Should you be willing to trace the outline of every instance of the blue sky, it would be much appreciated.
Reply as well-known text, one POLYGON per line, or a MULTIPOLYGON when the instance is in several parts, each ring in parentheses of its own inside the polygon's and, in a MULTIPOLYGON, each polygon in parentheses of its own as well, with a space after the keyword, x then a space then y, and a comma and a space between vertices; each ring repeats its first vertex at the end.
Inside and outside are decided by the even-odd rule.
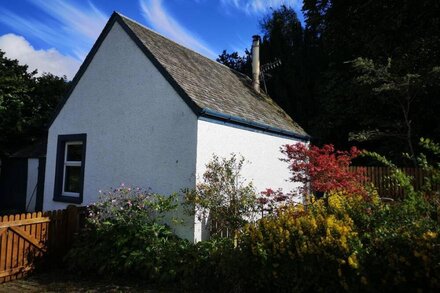
POLYGON ((224 49, 241 52, 250 46, 252 34, 260 33, 259 20, 270 12, 270 8, 276 8, 283 4, 293 7, 300 14, 302 0, 88 0, 16 0, 12 1, 0 1, 0 49, 6 52, 7 57, 17 59, 24 64, 28 64, 31 69, 38 69, 40 73, 49 72, 59 75, 65 75, 71 80, 98 36, 112 12, 117 11, 147 26, 171 39, 213 59, 224 49))

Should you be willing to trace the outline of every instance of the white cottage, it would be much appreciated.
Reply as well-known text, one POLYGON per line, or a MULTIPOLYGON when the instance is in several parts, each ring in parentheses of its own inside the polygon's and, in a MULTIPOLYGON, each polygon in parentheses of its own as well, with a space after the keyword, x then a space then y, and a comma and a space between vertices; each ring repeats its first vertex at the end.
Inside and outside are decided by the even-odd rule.
MULTIPOLYGON (((289 176, 287 164, 279 160, 281 146, 301 141, 306 142, 309 138, 305 131, 266 95, 259 91, 258 37, 254 37, 254 82, 248 77, 182 46, 115 12, 110 19, 73 80, 71 90, 59 107, 48 131, 47 155, 44 192, 44 210, 65 208, 69 204, 87 205, 96 201, 100 189, 104 190, 117 186, 122 182, 135 186, 149 187, 152 191, 162 194, 169 194, 185 188, 193 188, 204 172, 205 165, 214 155, 226 157, 233 153, 241 154, 250 162, 243 170, 244 176, 260 190, 270 187, 291 190, 294 186, 286 180, 289 176)), ((175 228, 178 235, 197 241, 202 237, 201 225, 193 219, 187 219, 187 224, 175 228)))

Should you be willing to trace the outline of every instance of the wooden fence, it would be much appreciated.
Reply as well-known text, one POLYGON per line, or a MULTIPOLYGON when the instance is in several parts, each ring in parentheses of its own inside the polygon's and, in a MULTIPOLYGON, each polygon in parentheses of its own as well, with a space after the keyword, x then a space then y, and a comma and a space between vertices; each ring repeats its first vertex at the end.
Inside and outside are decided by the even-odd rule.
MULTIPOLYGON (((373 183, 381 197, 386 197, 396 199, 404 198, 404 191, 397 183, 390 179, 391 173, 391 169, 387 167, 350 167, 350 170, 356 171, 363 170, 365 171, 365 183, 369 182, 373 183)), ((427 172, 420 168, 400 168, 405 174, 409 175, 413 178, 412 183, 415 190, 420 190, 424 183, 425 178, 432 178, 431 174, 427 173, 427 172)), ((440 191, 440 184, 433 185, 434 190, 440 191)))
POLYGON ((44 256, 45 260, 50 259, 61 259, 71 246, 74 234, 78 231, 84 218, 84 209, 73 206, 69 206, 66 210, 21 214, 12 215, 0 217, 0 283, 16 279, 22 277, 28 272, 35 268, 36 261, 44 256))

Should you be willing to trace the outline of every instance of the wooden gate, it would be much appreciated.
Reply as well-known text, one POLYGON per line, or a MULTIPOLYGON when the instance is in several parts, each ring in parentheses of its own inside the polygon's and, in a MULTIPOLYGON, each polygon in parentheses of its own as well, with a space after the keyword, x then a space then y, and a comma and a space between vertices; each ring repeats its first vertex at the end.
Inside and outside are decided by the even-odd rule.
POLYGON ((36 213, 20 214, 0 217, 0 283, 20 278, 33 268, 35 258, 41 257, 46 250, 45 244, 48 238, 48 226, 50 221, 49 217, 45 216, 40 212, 36 213))

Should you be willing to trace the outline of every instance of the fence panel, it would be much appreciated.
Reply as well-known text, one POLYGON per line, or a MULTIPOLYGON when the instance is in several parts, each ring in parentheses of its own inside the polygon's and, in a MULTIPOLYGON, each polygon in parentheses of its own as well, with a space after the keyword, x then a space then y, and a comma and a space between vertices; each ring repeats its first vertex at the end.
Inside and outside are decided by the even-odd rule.
POLYGON ((61 259, 72 245, 73 236, 79 229, 84 216, 84 209, 70 206, 65 210, 11 215, 0 217, 0 283, 6 282, 12 280, 22 277, 34 268, 36 259, 44 256, 46 260, 51 260, 61 259))
MULTIPOLYGON (((391 169, 387 167, 368 167, 354 166, 349 169, 355 171, 364 171, 365 179, 363 183, 367 183, 368 182, 373 183, 381 197, 387 197, 397 199, 403 198, 404 194, 404 190, 395 182, 390 178, 391 174, 391 169)), ((405 174, 409 175, 413 178, 412 182, 413 188, 417 191, 421 189, 424 183, 425 178, 430 178, 431 180, 433 175, 420 168, 400 168, 405 174)), ((440 186, 437 184, 435 184, 431 187, 435 190, 440 191, 440 186)))

